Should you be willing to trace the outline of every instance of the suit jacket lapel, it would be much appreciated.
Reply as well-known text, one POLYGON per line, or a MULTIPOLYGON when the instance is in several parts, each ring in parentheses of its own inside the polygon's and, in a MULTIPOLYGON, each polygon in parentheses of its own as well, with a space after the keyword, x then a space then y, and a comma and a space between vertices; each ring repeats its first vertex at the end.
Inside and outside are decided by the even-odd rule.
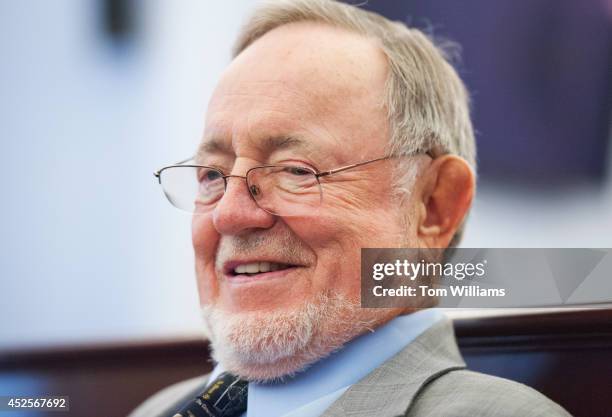
POLYGON ((338 417, 342 416, 361 417, 369 417, 375 415, 381 417, 389 417, 404 416, 421 387, 430 381, 452 370, 465 368, 466 366, 459 352, 455 339, 452 323, 447 317, 439 321, 419 336, 405 348, 357 383, 352 386, 324 413, 322 417, 338 417))

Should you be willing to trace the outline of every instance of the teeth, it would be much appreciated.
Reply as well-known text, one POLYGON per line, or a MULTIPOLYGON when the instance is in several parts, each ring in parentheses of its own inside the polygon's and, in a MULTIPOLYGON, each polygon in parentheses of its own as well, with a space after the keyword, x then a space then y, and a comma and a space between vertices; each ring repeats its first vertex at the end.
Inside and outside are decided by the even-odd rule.
POLYGON ((234 274, 242 274, 246 273, 251 274, 267 272, 272 271, 276 271, 283 268, 287 266, 278 263, 262 262, 253 262, 255 263, 244 264, 237 266, 234 270, 234 274))

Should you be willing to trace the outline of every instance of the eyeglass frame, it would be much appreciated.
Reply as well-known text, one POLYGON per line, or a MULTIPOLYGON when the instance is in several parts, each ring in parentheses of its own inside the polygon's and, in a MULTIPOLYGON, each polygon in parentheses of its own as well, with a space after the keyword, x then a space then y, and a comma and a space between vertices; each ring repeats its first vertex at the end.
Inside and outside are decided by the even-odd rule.
POLYGON ((224 181, 224 194, 227 189, 228 179, 234 177, 244 179, 247 183, 247 188, 251 197, 259 207, 256 199, 248 185, 248 176, 250 171, 262 168, 287 167, 296 167, 311 170, 317 181, 320 184, 319 178, 368 164, 379 161, 386 160, 402 156, 412 156, 420 154, 424 154, 429 156, 433 159, 435 159, 434 153, 430 150, 426 151, 416 152, 411 155, 390 155, 340 167, 325 171, 319 172, 309 167, 294 165, 275 165, 275 164, 256 166, 248 169, 244 176, 239 175, 225 174, 221 169, 211 166, 196 164, 190 164, 184 165, 184 163, 194 159, 193 156, 189 158, 168 166, 163 167, 153 173, 158 180, 158 182, 161 186, 161 174, 164 170, 177 167, 206 168, 211 168, 221 173, 224 181))

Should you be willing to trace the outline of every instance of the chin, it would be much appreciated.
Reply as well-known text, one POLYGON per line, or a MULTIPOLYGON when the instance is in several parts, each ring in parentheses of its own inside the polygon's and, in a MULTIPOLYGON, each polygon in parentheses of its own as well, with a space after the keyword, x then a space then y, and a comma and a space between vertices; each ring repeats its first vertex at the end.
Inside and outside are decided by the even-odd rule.
POLYGON ((204 320, 205 332, 210 341, 213 359, 222 365, 224 369, 250 381, 268 382, 290 377, 303 370, 313 363, 329 355, 357 336, 375 327, 384 313, 378 309, 362 309, 358 303, 341 294, 327 293, 314 297, 288 309, 278 309, 271 311, 246 311, 231 313, 214 305, 202 306, 202 315, 204 320))

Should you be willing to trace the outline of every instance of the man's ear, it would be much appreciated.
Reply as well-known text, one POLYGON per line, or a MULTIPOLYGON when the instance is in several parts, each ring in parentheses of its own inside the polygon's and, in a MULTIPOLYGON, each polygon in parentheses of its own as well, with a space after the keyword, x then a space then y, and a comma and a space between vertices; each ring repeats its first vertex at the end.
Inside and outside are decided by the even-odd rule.
POLYGON ((456 231, 460 226, 470 207, 475 190, 475 175, 468 163, 462 158, 452 155, 445 155, 434 159, 426 170, 425 174, 422 178, 423 182, 419 204, 419 214, 418 237, 426 247, 435 248, 444 248, 448 246, 456 231))

